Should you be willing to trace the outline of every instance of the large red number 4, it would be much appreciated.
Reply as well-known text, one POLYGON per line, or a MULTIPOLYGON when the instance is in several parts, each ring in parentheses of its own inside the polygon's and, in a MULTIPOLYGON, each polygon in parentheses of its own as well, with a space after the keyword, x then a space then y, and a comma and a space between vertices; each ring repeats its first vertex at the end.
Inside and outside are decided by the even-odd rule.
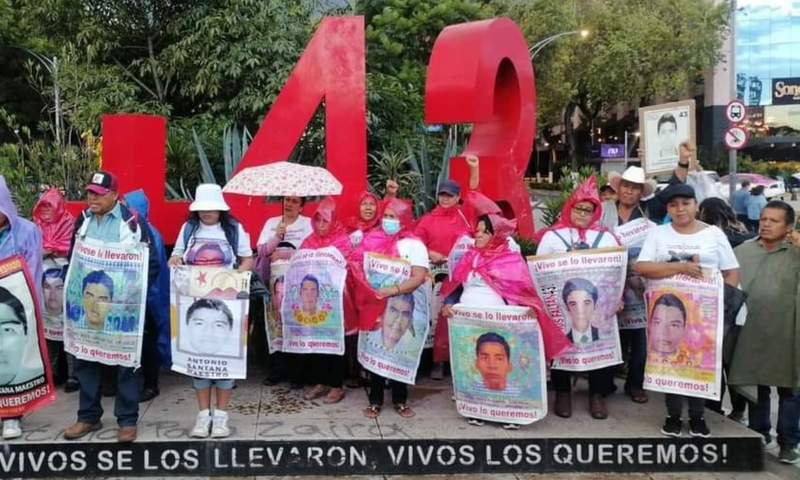
MULTIPOLYGON (((464 154, 475 154, 481 158, 481 191, 499 203, 506 215, 517 217, 519 232, 522 236, 531 237, 534 231, 533 218, 528 194, 523 179, 532 151, 536 127, 536 119, 534 74, 525 38, 516 24, 507 17, 450 26, 444 29, 435 42, 428 69, 426 84, 426 122, 431 123, 473 123, 473 132, 464 154)), ((451 159, 451 177, 466 185, 468 170, 463 156, 451 159)))

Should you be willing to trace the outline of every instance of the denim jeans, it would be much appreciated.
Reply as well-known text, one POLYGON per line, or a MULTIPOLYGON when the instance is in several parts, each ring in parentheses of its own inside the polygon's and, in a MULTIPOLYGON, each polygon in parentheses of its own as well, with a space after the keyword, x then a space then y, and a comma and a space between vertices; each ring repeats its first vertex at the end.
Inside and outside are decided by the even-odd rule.
POLYGON ((693 420, 704 418, 705 400, 701 398, 674 394, 665 394, 665 401, 668 415, 677 418, 682 418, 683 404, 685 398, 688 405, 689 418, 693 420))
POLYGON ((643 389, 643 383, 647 351, 646 328, 640 328, 638 329, 624 329, 620 330, 621 347, 623 352, 629 351, 628 364, 629 366, 624 389, 627 394, 632 388, 643 389))
MULTIPOLYGON (((796 447, 800 442, 800 391, 793 391, 789 388, 778 387, 779 403, 777 435, 777 440, 780 446, 796 447)), ((771 423, 770 416, 771 398, 771 387, 765 386, 758 386, 758 403, 749 402, 749 428, 763 435, 768 444, 771 440, 771 423)))
MULTIPOLYGON (((99 421, 104 413, 101 403, 101 398, 103 382, 103 364, 95 362, 81 360, 76 358, 74 364, 74 372, 80 384, 80 395, 78 415, 78 421, 93 424, 99 421)), ((140 371, 129 367, 115 367, 117 371, 117 392, 115 400, 114 414, 117 418, 117 422, 120 427, 136 425, 138 420, 139 398, 141 378, 140 371)))

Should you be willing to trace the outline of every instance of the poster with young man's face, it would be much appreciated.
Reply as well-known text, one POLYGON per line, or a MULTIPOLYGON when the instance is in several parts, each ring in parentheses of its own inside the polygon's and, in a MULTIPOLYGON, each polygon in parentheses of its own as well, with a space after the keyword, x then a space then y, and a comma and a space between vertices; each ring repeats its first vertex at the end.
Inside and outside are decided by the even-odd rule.
POLYGON ((686 140, 696 140, 694 115, 695 107, 694 99, 687 101, 675 102, 639 109, 640 127, 640 148, 644 153, 644 159, 642 166, 648 175, 670 172, 676 168, 679 158, 679 144, 686 140))
POLYGON ((0 260, 0 330, 0 418, 17 417, 54 401, 56 397, 48 362, 45 358, 46 352, 41 323, 41 309, 37 298, 38 294, 33 285, 23 259, 17 255, 0 260))
POLYGON ((64 288, 65 284, 64 279, 67 263, 66 259, 54 257, 44 258, 43 267, 42 290, 44 308, 43 313, 43 327, 44 335, 47 340, 59 341, 63 341, 64 305, 64 288))

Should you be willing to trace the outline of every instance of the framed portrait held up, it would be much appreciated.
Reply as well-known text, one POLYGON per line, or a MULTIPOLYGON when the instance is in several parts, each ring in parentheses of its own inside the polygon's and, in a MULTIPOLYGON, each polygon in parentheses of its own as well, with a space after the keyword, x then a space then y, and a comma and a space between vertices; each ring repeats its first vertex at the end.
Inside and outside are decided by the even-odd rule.
POLYGON ((671 172, 676 168, 679 158, 679 144, 688 139, 696 142, 695 100, 688 100, 647 107, 639 108, 639 117, 641 137, 641 149, 644 153, 642 160, 642 167, 648 175, 671 172))

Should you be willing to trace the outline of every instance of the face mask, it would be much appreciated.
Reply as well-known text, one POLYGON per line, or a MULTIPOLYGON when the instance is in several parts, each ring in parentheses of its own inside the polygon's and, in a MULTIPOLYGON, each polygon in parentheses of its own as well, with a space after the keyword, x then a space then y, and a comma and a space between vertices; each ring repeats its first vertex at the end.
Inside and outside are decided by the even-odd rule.
POLYGON ((384 231, 387 235, 393 235, 399 232, 401 227, 399 219, 382 218, 382 227, 384 231))

